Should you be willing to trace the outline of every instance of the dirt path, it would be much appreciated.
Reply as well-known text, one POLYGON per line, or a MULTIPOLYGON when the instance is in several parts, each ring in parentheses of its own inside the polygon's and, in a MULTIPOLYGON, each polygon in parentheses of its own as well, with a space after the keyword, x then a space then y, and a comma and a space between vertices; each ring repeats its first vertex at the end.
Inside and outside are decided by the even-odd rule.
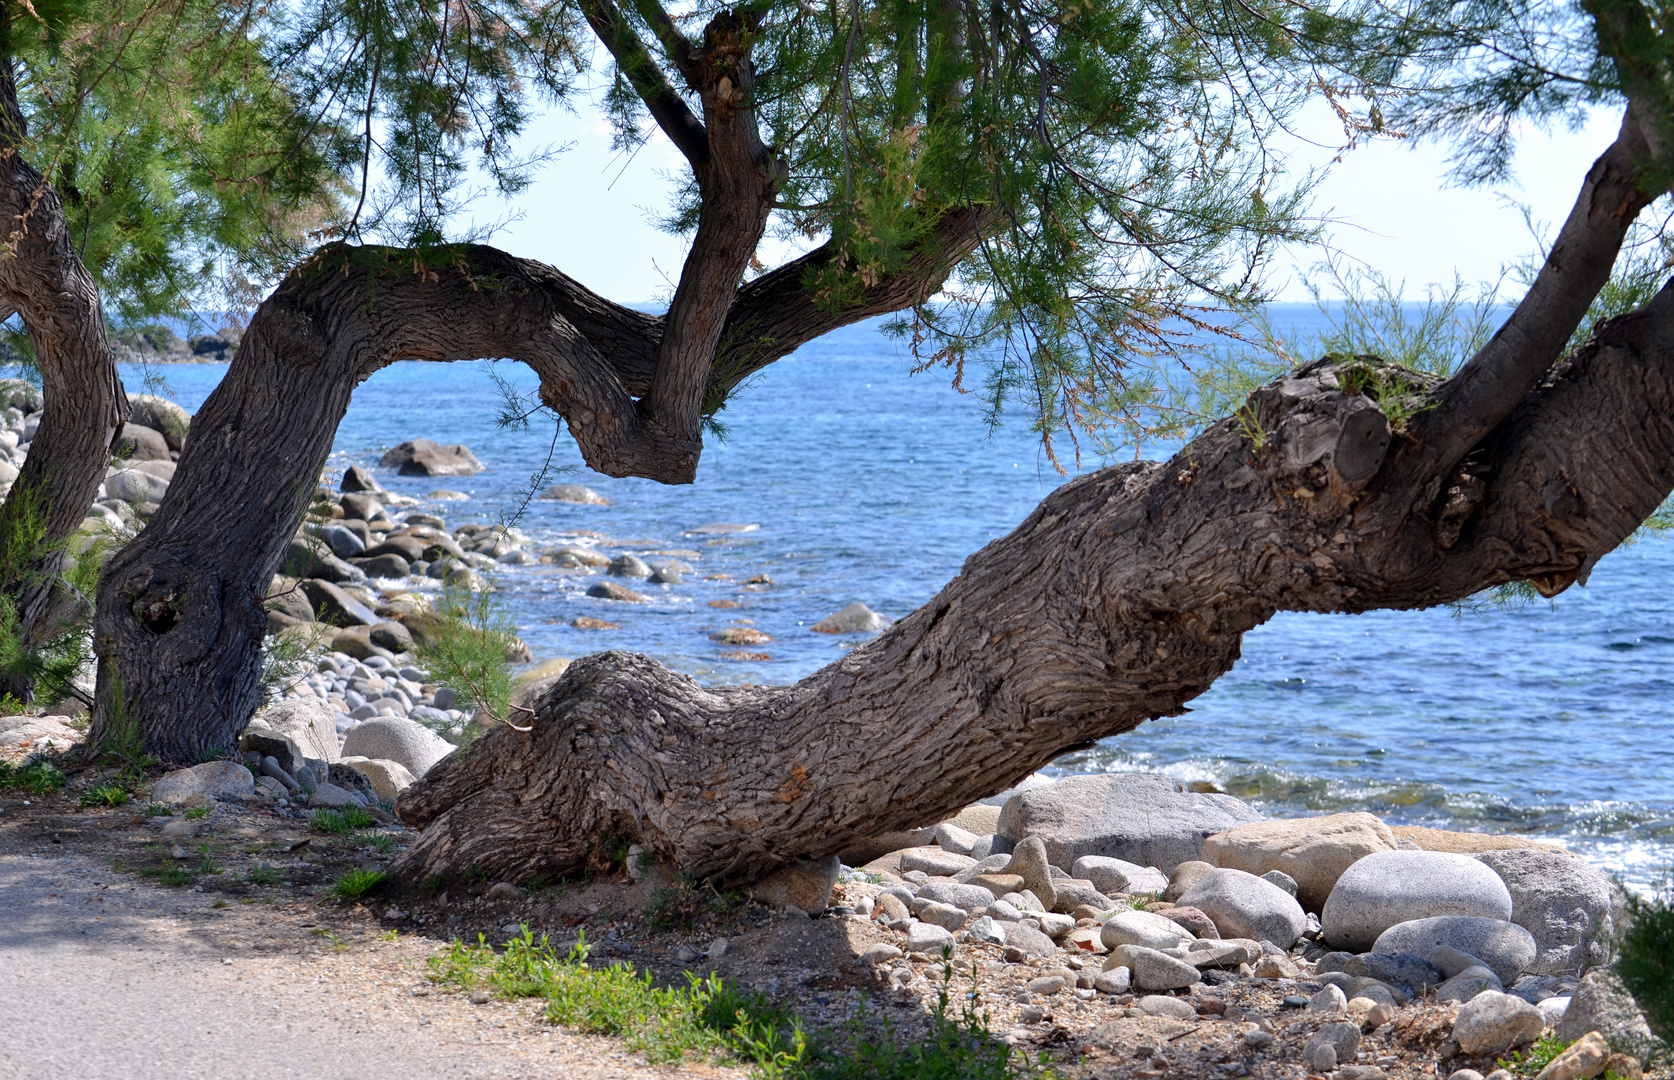
POLYGON ((39 1080, 100 1076, 166 1080, 291 1077, 331 1080, 368 1077, 574 1077, 586 1080, 737 1076, 721 1069, 668 1070, 649 1067, 613 1040, 581 1036, 544 1024, 531 1003, 470 1005, 460 996, 433 991, 422 974, 436 943, 415 937, 384 940, 374 924, 324 923, 311 906, 231 903, 219 893, 163 888, 111 869, 110 863, 21 836, 0 817, 0 1077, 39 1080))

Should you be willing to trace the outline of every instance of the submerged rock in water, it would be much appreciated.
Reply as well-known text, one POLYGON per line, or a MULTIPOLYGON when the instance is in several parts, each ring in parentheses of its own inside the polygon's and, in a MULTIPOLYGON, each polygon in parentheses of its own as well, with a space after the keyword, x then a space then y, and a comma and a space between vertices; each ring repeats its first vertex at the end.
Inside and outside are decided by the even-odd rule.
POLYGON ((547 488, 540 497, 544 499, 576 504, 599 505, 609 505, 608 500, 589 488, 578 484, 554 484, 547 488))
POLYGON ((837 612, 813 624, 810 628, 813 632, 832 634, 840 634, 870 632, 883 629, 889 623, 859 601, 848 605, 837 612))
POLYGON ((394 468, 402 475, 431 476, 469 476, 481 471, 482 466, 469 449, 461 444, 438 444, 426 439, 418 439, 405 442, 386 452, 380 460, 380 466, 394 468))

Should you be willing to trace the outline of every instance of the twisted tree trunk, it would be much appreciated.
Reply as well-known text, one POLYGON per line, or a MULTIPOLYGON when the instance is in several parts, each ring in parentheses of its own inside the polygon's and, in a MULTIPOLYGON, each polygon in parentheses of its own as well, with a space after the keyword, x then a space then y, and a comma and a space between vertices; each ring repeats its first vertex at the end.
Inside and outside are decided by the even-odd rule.
MULTIPOLYGON (((20 313, 33 346, 44 389, 44 411, 24 466, 0 512, 0 535, 11 536, 38 531, 37 555, 28 565, 3 567, 7 580, 0 584, 16 605, 26 642, 46 640, 64 631, 65 607, 80 606, 84 613, 89 599, 64 596, 57 588, 64 541, 76 531, 103 478, 113 445, 128 415, 128 404, 108 341, 98 286, 73 248, 58 193, 22 155, 26 124, 18 106, 10 56, 0 61, 0 304, 5 314, 20 313)), ((27 701, 34 695, 31 679, 0 676, 0 692, 27 701)))
POLYGON ((1549 596, 1567 587, 1630 533, 1674 490, 1674 283, 1642 311, 1603 326, 1577 358, 1551 369, 1603 283, 1632 219, 1652 196, 1636 185, 1649 150, 1632 110, 1615 144, 1595 163, 1536 283, 1494 340, 1445 384, 1362 357, 1327 357, 1269 385, 1167 462, 1123 464, 1064 484, 1012 534, 977 552, 939 596, 863 647, 792 687, 704 687, 641 656, 609 652, 578 661, 538 703, 532 730, 499 729, 442 762, 401 796, 399 814, 424 832, 396 866, 413 877, 481 872, 512 881, 575 872, 602 835, 645 844, 675 868, 723 883, 745 882, 795 860, 827 856, 866 836, 928 822, 1008 785, 1061 754, 1180 710, 1237 661, 1242 634, 1281 610, 1339 612, 1435 606, 1511 580, 1529 580, 1549 596))

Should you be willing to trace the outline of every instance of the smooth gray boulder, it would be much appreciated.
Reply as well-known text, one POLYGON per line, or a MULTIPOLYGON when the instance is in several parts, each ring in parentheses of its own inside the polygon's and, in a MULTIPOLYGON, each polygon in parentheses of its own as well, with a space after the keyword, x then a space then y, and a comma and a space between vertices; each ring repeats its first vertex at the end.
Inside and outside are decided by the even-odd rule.
POLYGON ((154 430, 162 436, 168 449, 172 451, 182 450, 190 427, 191 415, 179 404, 155 395, 140 394, 129 397, 131 422, 154 430))
POLYGON ((349 729, 343 741, 342 755, 396 761, 416 778, 422 777, 435 763, 454 751, 455 747, 427 728, 408 719, 396 717, 380 717, 368 720, 349 729))
POLYGON ((1144 867, 1110 856, 1087 855, 1076 859, 1070 868, 1073 877, 1087 880, 1102 893, 1162 893, 1167 887, 1169 878, 1154 867, 1144 867))
POLYGON ((1643 1054, 1653 1041, 1652 1031, 1632 996, 1615 973, 1607 969, 1598 969, 1584 976, 1571 996, 1569 1006, 1555 1026, 1554 1036, 1562 1041, 1571 1042, 1594 1030, 1599 1031, 1614 1050, 1632 1054, 1643 1054))
POLYGON ((1008 923, 1005 928, 1007 949, 1016 948, 1025 954, 1042 958, 1050 958, 1058 955, 1058 947, 1049 936, 1035 928, 1021 923, 1008 923))
POLYGON ((1612 882, 1609 877, 1579 857, 1566 852, 1525 849, 1487 851, 1473 856, 1494 871, 1505 883, 1514 905, 1509 920, 1531 931, 1539 952, 1528 970, 1540 974, 1576 974, 1609 961, 1609 942, 1614 933, 1612 882))
POLYGON ((203 795, 218 799, 236 799, 255 794, 254 775, 242 764, 225 760, 208 762, 168 773, 152 784, 151 801, 167 804, 178 803, 196 795, 203 795))
MULTIPOLYGON (((1439 916, 1468 916, 1509 921, 1512 910, 1511 896, 1502 880, 1488 866, 1464 854, 1401 850, 1373 853, 1358 860, 1338 878, 1321 912, 1324 939, 1331 948, 1365 953, 1385 930, 1400 923, 1439 916)), ((1426 956, 1430 949, 1408 950, 1426 956)))
POLYGON ((1174 948, 1193 940, 1191 933, 1171 920, 1151 912, 1136 910, 1119 911, 1105 922, 1101 931, 1101 941, 1107 949, 1114 950, 1124 945, 1134 945, 1159 950, 1174 948))
POLYGON ((980 908, 987 908, 995 902, 995 898, 990 891, 980 885, 943 882, 929 882, 917 890, 917 897, 923 899, 960 908, 968 912, 980 908))
POLYGON ((1253 808, 1230 795, 1187 792, 1175 779, 1157 774, 1114 773, 1071 777, 1049 785, 1019 791, 1004 803, 996 832, 1010 838, 1041 837, 1052 865, 1069 866, 1083 855, 1103 855, 1169 872, 1179 863, 1197 858, 1206 837, 1261 818, 1253 808))
POLYGON ((1527 930, 1508 921, 1464 916, 1439 916, 1400 923, 1383 932, 1374 944, 1374 951, 1380 953, 1409 953, 1422 957, 1431 955, 1444 945, 1474 957, 1495 972, 1503 984, 1509 985, 1533 962, 1537 952, 1534 940, 1527 930))
POLYGON ((1270 941, 1287 951, 1307 928, 1306 914, 1295 898, 1274 883, 1241 870, 1217 868, 1202 877, 1176 901, 1181 907, 1194 907, 1204 912, 1214 923, 1222 938, 1245 938, 1270 941))
POLYGON ((1154 991, 1182 989, 1202 980, 1202 976, 1197 968, 1183 961, 1155 950, 1136 946, 1127 946, 1125 951, 1132 984, 1136 989, 1154 991))

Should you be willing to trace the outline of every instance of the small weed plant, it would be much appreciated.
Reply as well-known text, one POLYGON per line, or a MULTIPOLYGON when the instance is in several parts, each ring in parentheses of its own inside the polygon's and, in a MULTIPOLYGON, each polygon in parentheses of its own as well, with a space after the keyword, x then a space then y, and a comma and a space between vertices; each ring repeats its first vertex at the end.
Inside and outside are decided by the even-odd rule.
POLYGON ((107 783, 86 790, 78 797, 78 805, 84 808, 112 808, 122 806, 129 801, 129 793, 121 784, 107 783))
POLYGON ((899 1040, 886 1021, 881 1034, 869 1029, 864 1009, 841 1047, 814 1040, 791 1012, 714 975, 702 978, 688 973, 684 985, 658 986, 650 976, 625 965, 591 965, 584 935, 564 957, 557 954, 547 938, 524 929, 498 952, 481 935, 473 945, 457 940, 429 960, 431 980, 464 991, 485 987, 506 998, 545 998, 547 1021, 591 1033, 614 1036, 655 1064, 675 1064, 690 1059, 745 1063, 759 1080, 1050 1080, 1056 1075, 1043 1065, 1034 1069, 991 1035, 985 1018, 968 999, 959 1015, 950 1015, 951 964, 945 965, 943 983, 927 1037, 899 1040))
POLYGON ((343 873, 331 887, 330 894, 336 899, 343 902, 357 900, 389 880, 390 875, 386 872, 356 868, 343 873))
POLYGON ((1569 1043, 1558 1039, 1548 1032, 1543 1035, 1531 1046, 1526 1049, 1497 1060, 1496 1064, 1500 1067, 1520 1076, 1535 1076, 1568 1047, 1569 1043))
POLYGON ((19 767, 0 761, 0 791, 14 791, 36 796, 54 795, 62 789, 67 779, 66 775, 49 761, 35 759, 19 767))
POLYGON ((268 886, 277 885, 280 880, 277 870, 267 865, 261 865, 248 870, 244 879, 251 884, 268 886))
POLYGON ((211 812, 209 807, 194 807, 187 810, 184 815, 185 819, 190 820, 201 820, 207 818, 211 812))
POLYGON ((174 865, 170 865, 142 869, 138 872, 140 876, 153 879, 163 885, 178 886, 183 886, 191 884, 195 878, 191 872, 182 867, 174 865))

